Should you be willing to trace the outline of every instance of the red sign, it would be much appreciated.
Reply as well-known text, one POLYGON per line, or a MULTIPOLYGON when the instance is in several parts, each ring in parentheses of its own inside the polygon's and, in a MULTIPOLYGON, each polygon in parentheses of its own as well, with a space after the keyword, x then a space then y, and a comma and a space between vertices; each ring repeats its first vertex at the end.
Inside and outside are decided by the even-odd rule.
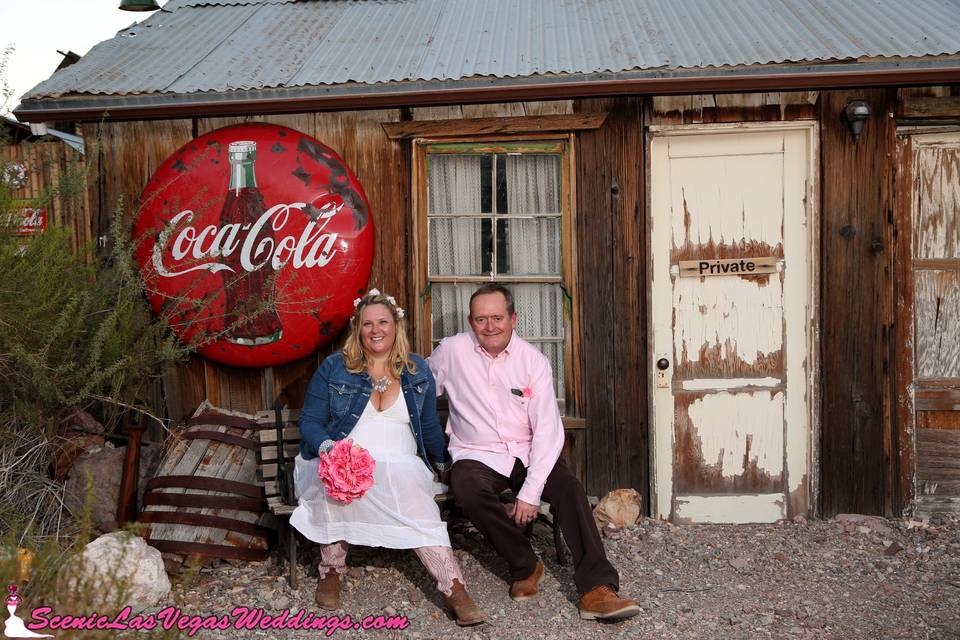
POLYGON ((45 231, 47 226, 47 217, 45 207, 37 206, 22 206, 18 208, 8 211, 8 225, 13 228, 13 234, 17 236, 28 236, 45 231))
POLYGON ((187 343, 198 342, 200 355, 234 366, 257 367, 277 365, 307 356, 339 333, 353 312, 353 300, 365 290, 371 268, 374 238, 372 216, 359 182, 335 152, 309 136, 285 127, 253 123, 219 129, 195 139, 171 155, 156 171, 141 196, 141 209, 135 229, 138 259, 147 280, 154 312, 168 314, 173 326, 187 343))

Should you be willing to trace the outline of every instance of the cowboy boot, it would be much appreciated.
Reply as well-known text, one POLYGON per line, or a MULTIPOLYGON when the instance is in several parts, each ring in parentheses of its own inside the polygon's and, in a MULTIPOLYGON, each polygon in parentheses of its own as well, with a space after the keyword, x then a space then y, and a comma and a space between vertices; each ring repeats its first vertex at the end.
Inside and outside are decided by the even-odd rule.
POLYGON ((329 569, 323 577, 319 578, 315 596, 316 603, 321 609, 330 610, 336 610, 340 608, 341 576, 335 569, 329 569))
POLYGON ((452 612, 458 626, 471 626, 483 623, 485 621, 485 617, 482 611, 465 590, 463 583, 455 579, 452 583, 451 595, 445 597, 445 603, 448 610, 452 612))

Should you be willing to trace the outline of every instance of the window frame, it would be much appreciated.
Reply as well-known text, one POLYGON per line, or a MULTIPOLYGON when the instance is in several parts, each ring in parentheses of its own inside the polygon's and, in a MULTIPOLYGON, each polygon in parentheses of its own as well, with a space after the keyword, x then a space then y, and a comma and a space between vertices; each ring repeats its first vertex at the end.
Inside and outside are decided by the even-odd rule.
POLYGON ((414 219, 413 258, 417 309, 415 327, 415 343, 420 352, 426 356, 432 352, 432 297, 429 289, 434 282, 447 284, 501 282, 507 285, 530 283, 559 284, 564 298, 563 328, 564 380, 562 415, 577 416, 582 406, 580 375, 580 329, 577 287, 577 260, 574 233, 576 227, 575 136, 572 132, 547 134, 462 136, 418 138, 412 139, 412 208, 414 219), (544 142, 555 143, 549 153, 558 153, 561 159, 560 276, 537 276, 523 275, 499 276, 494 279, 489 275, 429 277, 428 184, 427 157, 432 154, 544 153, 544 142), (524 143, 537 144, 525 147, 524 143))

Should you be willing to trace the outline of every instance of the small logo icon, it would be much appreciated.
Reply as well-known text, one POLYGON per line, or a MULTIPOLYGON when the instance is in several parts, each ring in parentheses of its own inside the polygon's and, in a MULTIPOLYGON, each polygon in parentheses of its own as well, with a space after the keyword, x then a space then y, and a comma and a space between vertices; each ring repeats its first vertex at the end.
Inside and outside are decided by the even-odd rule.
POLYGON ((51 638, 55 636, 45 634, 38 634, 28 629, 22 619, 15 614, 18 607, 22 602, 22 597, 17 594, 17 585, 7 585, 8 594, 6 601, 6 606, 10 616, 4 622, 4 637, 11 638, 51 638))

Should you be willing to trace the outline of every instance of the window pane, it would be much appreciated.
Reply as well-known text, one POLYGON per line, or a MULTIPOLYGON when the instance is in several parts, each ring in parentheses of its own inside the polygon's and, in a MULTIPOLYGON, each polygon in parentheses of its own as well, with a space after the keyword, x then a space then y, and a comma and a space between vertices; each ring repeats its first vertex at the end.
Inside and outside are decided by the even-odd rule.
POLYGON ((483 255, 491 252, 489 234, 485 240, 482 231, 482 220, 478 218, 469 218, 459 219, 441 218, 428 220, 429 232, 428 244, 429 250, 429 275, 482 275, 483 255))
POLYGON ((506 273, 516 275, 537 275, 542 274, 561 275, 561 223, 559 218, 518 219, 498 220, 498 237, 505 237, 506 273))
POLYGON ((561 213, 561 157, 555 154, 547 155, 523 154, 525 155, 507 155, 506 163, 507 198, 508 202, 507 213, 514 214, 526 214, 561 213))
POLYGON ((513 284, 508 286, 513 293, 516 312, 518 316, 517 331, 521 337, 542 337, 563 338, 563 298, 561 289, 559 284, 513 284))
POLYGON ((428 171, 428 215, 444 214, 449 215, 481 213, 481 155, 453 155, 431 154, 427 156, 428 171))
POLYGON ((443 338, 470 329, 467 320, 470 296, 480 285, 473 283, 455 284, 439 283, 433 283, 431 287, 431 312, 432 338, 435 343, 443 338))
POLYGON ((559 399, 564 396, 565 383, 564 378, 564 367, 563 344, 558 342, 533 343, 550 361, 554 379, 555 387, 555 394, 559 399))

